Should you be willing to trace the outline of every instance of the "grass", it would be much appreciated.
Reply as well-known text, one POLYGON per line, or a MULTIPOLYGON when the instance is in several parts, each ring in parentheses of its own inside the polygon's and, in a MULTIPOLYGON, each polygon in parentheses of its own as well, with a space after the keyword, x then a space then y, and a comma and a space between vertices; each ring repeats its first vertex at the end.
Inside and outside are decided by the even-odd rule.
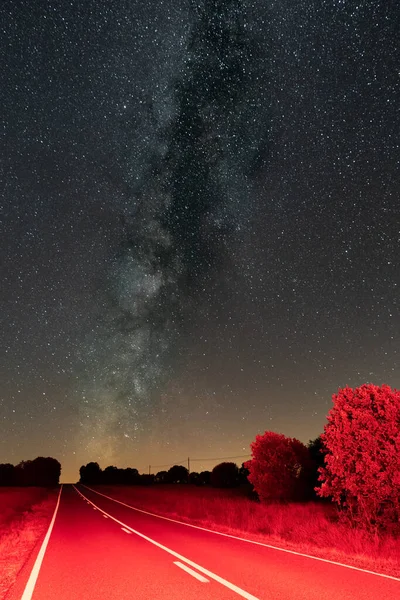
POLYGON ((400 578, 400 539, 389 535, 375 535, 359 529, 355 529, 338 522, 335 507, 331 504, 316 502, 283 505, 275 504, 264 505, 248 499, 242 490, 221 490, 192 486, 166 485, 148 487, 96 486, 99 491, 138 508, 218 531, 324 558, 400 578))
POLYGON ((13 487, 0 487, 0 598, 3 598, 14 583, 20 570, 32 552, 38 542, 44 535, 49 525, 56 503, 58 490, 34 487, 23 488, 13 487))

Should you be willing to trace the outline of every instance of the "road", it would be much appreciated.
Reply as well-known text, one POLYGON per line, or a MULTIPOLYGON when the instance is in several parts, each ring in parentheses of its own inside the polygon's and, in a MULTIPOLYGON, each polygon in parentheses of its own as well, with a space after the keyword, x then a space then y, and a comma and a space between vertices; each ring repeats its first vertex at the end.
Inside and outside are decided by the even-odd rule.
POLYGON ((349 568, 221 535, 134 510, 82 486, 63 485, 52 529, 47 533, 48 545, 37 549, 20 573, 16 584, 8 595, 6 600, 82 600, 174 599, 262 600, 393 600, 400 597, 400 581, 349 568))

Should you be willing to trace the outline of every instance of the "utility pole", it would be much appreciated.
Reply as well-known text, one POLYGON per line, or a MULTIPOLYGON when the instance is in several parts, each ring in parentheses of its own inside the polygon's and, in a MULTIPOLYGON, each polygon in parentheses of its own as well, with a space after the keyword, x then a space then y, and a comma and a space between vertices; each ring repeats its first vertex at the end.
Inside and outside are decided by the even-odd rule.
POLYGON ((188 457, 187 461, 188 467, 187 466, 188 470, 189 475, 190 473, 190 458, 188 457))
POLYGON ((151 465, 149 465, 149 476, 151 473, 151 465))

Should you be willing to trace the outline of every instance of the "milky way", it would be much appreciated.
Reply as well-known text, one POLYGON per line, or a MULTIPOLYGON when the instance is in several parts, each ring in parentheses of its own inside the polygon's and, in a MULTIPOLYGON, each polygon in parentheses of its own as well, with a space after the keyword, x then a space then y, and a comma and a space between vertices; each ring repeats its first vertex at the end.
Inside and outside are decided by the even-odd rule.
POLYGON ((238 2, 209 2, 194 13, 194 21, 189 30, 179 71, 168 63, 165 68, 171 79, 151 80, 156 90, 162 88, 166 98, 159 108, 153 96, 148 97, 144 113, 137 121, 139 128, 130 132, 128 159, 125 169, 133 174, 132 181, 124 174, 130 190, 125 195, 124 221, 126 241, 111 269, 104 325, 98 328, 93 339, 94 349, 84 355, 92 358, 93 389, 84 392, 82 425, 87 436, 95 425, 94 446, 104 448, 106 435, 111 435, 111 447, 115 446, 118 433, 129 422, 143 423, 144 413, 149 410, 148 395, 163 373, 163 359, 171 344, 187 326, 187 321, 203 302, 200 291, 207 287, 212 276, 220 273, 233 231, 241 225, 240 205, 250 201, 251 177, 261 158, 259 130, 267 116, 262 106, 263 95, 260 91, 260 77, 265 58, 261 40, 248 30, 243 9, 238 2))
POLYGON ((208 0, 201 2, 28 2, 4 0, 1 9, 5 55, 1 99, 6 117, 4 130, 2 318, 5 354, 0 416, 8 426, 4 449, 11 463, 33 454, 52 453, 72 470, 88 459, 140 467, 149 462, 174 462, 181 454, 207 457, 246 453, 255 434, 268 428, 305 440, 321 432, 332 395, 341 386, 384 382, 398 387, 399 195, 399 92, 398 7, 392 2, 355 0, 323 2, 208 0))

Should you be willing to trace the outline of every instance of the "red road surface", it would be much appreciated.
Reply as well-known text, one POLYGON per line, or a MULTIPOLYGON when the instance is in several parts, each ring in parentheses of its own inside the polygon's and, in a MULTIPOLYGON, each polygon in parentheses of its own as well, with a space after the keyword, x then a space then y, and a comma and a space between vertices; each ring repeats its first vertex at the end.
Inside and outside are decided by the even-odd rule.
MULTIPOLYGON (((224 599, 313 600, 395 600, 400 597, 400 581, 390 579, 219 535, 141 513, 104 497, 82 486, 64 485, 55 522, 32 595, 25 595, 24 600, 88 600, 168 599, 173 600, 224 599)), ((39 547, 21 573, 7 600, 21 600, 38 553, 39 547)))

